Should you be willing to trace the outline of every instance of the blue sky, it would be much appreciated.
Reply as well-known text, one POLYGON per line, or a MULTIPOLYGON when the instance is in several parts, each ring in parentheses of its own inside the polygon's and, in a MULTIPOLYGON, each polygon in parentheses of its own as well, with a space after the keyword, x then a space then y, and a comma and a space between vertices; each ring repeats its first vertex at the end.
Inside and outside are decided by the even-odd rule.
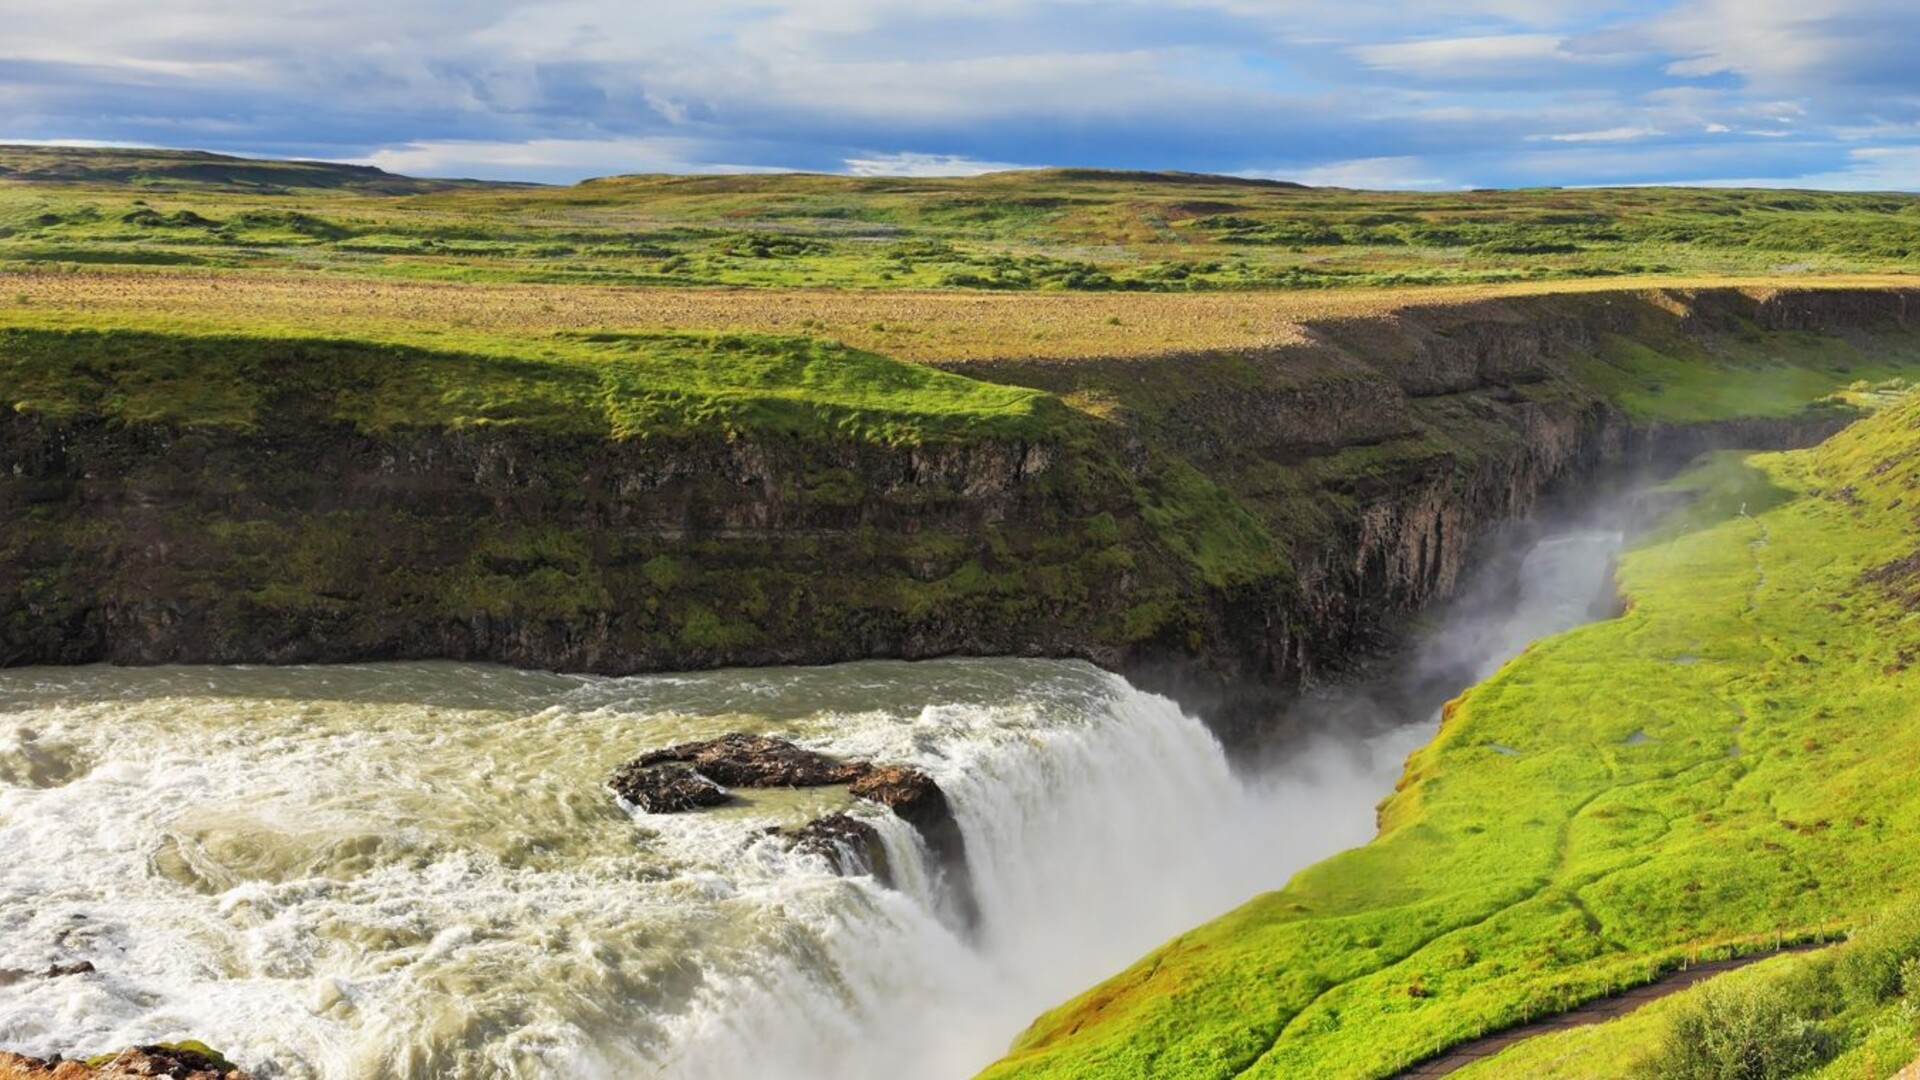
POLYGON ((1416 188, 1621 183, 1742 183, 1872 189, 1920 189, 1920 8, 1909 0, 1648 0, 1618 3, 1543 0, 787 0, 8 0, 0 40, 0 141, 74 141, 198 147, 236 153, 362 161, 411 174, 561 181, 625 172, 793 169, 881 174, 963 173, 1012 166, 1069 165, 1227 172, 1350 186, 1416 188))

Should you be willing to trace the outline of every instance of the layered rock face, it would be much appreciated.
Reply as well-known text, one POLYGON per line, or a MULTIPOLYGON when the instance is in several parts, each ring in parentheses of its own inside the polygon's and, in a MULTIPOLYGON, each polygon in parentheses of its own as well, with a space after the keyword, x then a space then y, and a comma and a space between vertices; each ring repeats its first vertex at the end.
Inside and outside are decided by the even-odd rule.
POLYGON ((1705 293, 1562 296, 1411 309, 1395 317, 1306 325, 1299 343, 1246 354, 942 365, 970 377, 1049 390, 1067 405, 1052 437, 886 445, 834 437, 697 435, 621 440, 504 429, 367 429, 328 419, 312 406, 312 387, 264 388, 261 420, 247 429, 115 423, 99 417, 0 411, 0 663, 295 662, 447 658, 608 673, 971 654, 1086 658, 1177 696, 1236 738, 1272 727, 1291 691, 1383 641, 1401 615, 1450 592, 1481 539, 1559 486, 1720 446, 1768 447, 1814 442, 1847 421, 1840 412, 1694 422, 1648 422, 1621 406, 1622 389, 1658 395, 1658 379, 1614 358, 1621 342, 1648 343, 1733 383, 1812 342, 1862 358, 1911 348, 1904 292, 1705 293))

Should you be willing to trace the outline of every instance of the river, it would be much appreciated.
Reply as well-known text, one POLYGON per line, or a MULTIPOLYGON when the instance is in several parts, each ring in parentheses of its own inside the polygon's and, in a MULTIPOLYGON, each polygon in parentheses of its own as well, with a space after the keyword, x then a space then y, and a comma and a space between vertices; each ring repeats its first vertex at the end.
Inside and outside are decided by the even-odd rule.
MULTIPOLYGON (((1406 754, 1432 735, 1434 701, 1363 693, 1321 696, 1308 711, 1323 716, 1255 772, 1236 771, 1206 727, 1165 700, 1079 662, 960 660, 623 678, 556 675, 445 663, 294 668, 27 669, 0 673, 0 970, 91 961, 94 975, 0 980, 0 1049, 73 1054, 179 1037, 201 1038, 265 1077, 372 1077, 961 1078, 992 1062, 1033 1016, 1123 967, 1166 938, 1280 884, 1301 867, 1372 836, 1374 804, 1392 788, 1406 754), (731 731, 774 733, 835 754, 921 766, 946 789, 967 842, 978 921, 964 926, 905 825, 836 791, 754 792, 729 808, 677 817, 625 813, 601 785, 615 765, 641 750, 731 731), (898 887, 837 875, 822 858, 792 853, 763 830, 846 808, 881 827, 898 887)), ((1483 676, 1535 638, 1591 619, 1621 534, 1602 527, 1551 531, 1436 621, 1404 667, 1483 676)))

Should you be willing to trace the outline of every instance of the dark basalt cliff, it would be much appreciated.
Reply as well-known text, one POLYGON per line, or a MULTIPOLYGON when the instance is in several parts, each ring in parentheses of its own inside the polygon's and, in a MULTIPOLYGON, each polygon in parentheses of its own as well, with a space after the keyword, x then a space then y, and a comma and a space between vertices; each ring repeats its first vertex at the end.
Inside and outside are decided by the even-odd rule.
POLYGON ((1631 403, 1666 390, 1646 352, 1732 393, 1811 349, 1831 381, 1914 354, 1904 292, 1594 294, 1411 309, 1391 318, 1310 325, 1299 344, 1246 354, 944 365, 971 378, 1047 389, 1066 403, 1057 432, 1026 440, 952 439, 900 446, 847 438, 711 433, 620 440, 518 428, 372 427, 331 418, 300 393, 270 393, 256 423, 241 427, 129 422, 123 417, 0 411, 0 663, 313 662, 444 657, 604 673, 967 654, 1083 657, 1181 697, 1236 736, 1266 725, 1290 690, 1380 641, 1397 616, 1451 591, 1479 540, 1559 485, 1722 446, 1787 446, 1817 441, 1849 419, 1837 408, 1748 418, 1738 401, 1717 402, 1714 416, 1657 422, 1631 403))

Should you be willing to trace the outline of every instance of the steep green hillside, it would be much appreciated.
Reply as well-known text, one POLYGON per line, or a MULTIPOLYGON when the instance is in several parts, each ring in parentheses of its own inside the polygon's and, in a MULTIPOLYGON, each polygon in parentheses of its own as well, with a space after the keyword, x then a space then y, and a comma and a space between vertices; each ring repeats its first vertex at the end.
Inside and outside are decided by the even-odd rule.
POLYGON ((1450 707, 1439 738, 1411 758, 1398 792, 1382 804, 1379 839, 1303 872, 1281 890, 1175 940, 1104 985, 1041 1018, 988 1077, 1381 1077, 1465 1039, 1606 993, 1691 957, 1752 949, 1851 926, 1920 887, 1920 785, 1915 662, 1920 646, 1920 400, 1906 400, 1810 451, 1722 459, 1682 480, 1694 506, 1623 559, 1618 579, 1631 604, 1625 616, 1542 642, 1450 707))

